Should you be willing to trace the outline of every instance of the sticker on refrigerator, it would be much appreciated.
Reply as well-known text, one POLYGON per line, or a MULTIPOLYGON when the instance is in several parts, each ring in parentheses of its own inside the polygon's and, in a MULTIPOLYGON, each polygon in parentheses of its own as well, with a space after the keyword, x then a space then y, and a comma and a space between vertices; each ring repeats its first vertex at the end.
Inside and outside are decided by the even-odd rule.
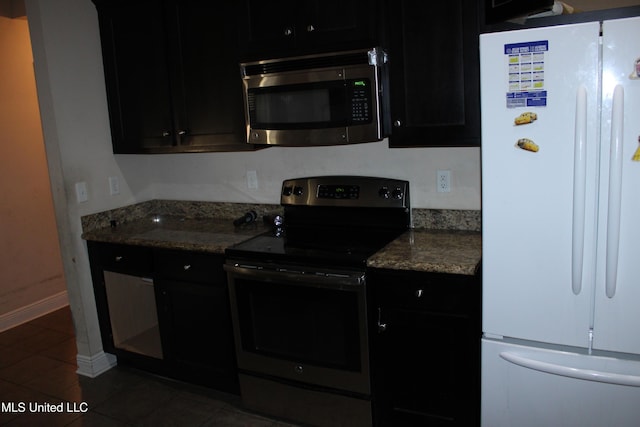
POLYGON ((508 44, 504 45, 504 53, 506 58, 508 70, 508 88, 506 96, 506 104, 507 108, 531 107, 545 107, 547 104, 547 92, 545 88, 545 65, 546 55, 549 49, 547 40, 541 41, 508 44))

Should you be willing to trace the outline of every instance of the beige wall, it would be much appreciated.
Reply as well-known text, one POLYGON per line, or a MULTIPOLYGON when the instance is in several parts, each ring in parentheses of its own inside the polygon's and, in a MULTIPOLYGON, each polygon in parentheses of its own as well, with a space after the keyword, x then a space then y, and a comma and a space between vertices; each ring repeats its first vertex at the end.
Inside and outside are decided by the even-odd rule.
POLYGON ((28 25, 26 20, 0 17, 0 193, 2 197, 0 204, 0 317, 62 292, 66 290, 54 216, 36 92, 28 25))

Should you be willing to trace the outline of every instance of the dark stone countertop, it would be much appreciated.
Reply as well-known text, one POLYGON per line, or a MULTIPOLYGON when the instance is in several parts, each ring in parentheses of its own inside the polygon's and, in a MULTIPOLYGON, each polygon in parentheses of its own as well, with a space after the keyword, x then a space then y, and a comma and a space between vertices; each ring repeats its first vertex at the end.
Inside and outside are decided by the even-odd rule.
POLYGON ((417 229, 406 232, 370 258, 367 263, 367 267, 454 274, 473 275, 478 271, 481 259, 481 233, 472 231, 440 230, 417 229))
MULTIPOLYGON (((223 254, 225 249, 268 230, 268 226, 259 220, 252 224, 234 227, 232 221, 248 210, 256 210, 259 219, 265 214, 276 212, 280 207, 276 205, 259 205, 207 202, 194 202, 154 200, 82 217, 84 240, 217 253, 223 254), (112 221, 116 223, 115 227, 110 226, 112 221)), ((370 258, 367 263, 368 267, 455 274, 472 275, 478 271, 481 259, 481 237, 478 211, 414 210, 414 229, 408 231, 370 258)))
POLYGON ((217 253, 223 254, 226 248, 255 236, 268 230, 268 227, 261 222, 234 227, 231 219, 193 218, 186 218, 170 216, 150 216, 108 228, 100 228, 83 233, 83 239, 93 241, 137 245, 170 249, 176 249, 217 253))

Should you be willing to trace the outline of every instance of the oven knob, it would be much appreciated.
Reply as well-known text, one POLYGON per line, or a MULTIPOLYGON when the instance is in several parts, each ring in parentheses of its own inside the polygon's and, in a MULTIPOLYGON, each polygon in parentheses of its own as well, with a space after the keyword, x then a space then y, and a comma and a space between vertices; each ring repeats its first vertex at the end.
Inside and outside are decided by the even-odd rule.
POLYGON ((303 193, 303 187, 299 186, 295 186, 293 190, 293 194, 297 196, 301 196, 303 193))
POLYGON ((380 198, 389 199, 390 195, 390 193, 387 187, 381 187, 378 192, 380 198))
POLYGON ((282 192, 284 196, 290 196, 292 193, 292 187, 290 186, 286 186, 283 188, 283 192, 282 192))
POLYGON ((400 188, 396 188, 392 193, 392 197, 395 199, 402 199, 403 195, 404 195, 402 190, 400 188))

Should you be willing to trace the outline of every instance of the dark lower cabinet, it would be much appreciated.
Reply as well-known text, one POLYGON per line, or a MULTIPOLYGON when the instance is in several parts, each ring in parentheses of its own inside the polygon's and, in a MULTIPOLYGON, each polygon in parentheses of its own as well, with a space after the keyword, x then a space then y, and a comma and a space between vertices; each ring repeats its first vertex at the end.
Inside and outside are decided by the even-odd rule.
POLYGON ((88 247, 96 302, 104 350, 118 356, 118 363, 130 365, 140 369, 235 394, 239 392, 228 295, 222 255, 88 241, 88 247))
POLYGON ((219 255, 167 250, 155 250, 154 255, 156 283, 160 293, 160 318, 168 356, 174 376, 183 380, 208 386, 231 393, 239 393, 235 354, 226 277, 223 267, 223 256, 219 255))
POLYGON ((480 390, 481 288, 478 277, 382 270, 373 270, 368 275, 368 287, 370 294, 370 322, 374 415, 377 426, 479 426, 480 390))

